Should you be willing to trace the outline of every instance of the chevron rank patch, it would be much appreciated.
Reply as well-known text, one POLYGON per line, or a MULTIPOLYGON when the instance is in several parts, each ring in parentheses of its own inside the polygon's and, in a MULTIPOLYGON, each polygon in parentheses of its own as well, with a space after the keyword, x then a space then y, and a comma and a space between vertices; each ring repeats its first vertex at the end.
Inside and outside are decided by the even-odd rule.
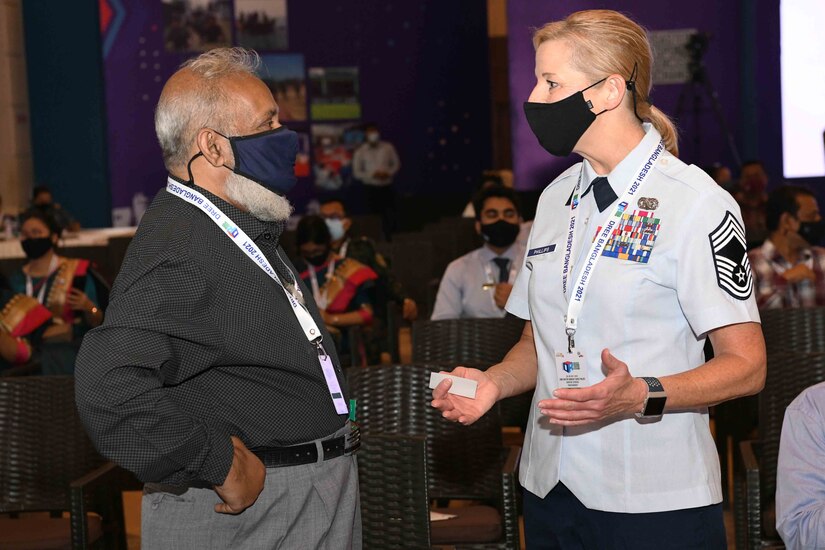
POLYGON ((753 289, 753 277, 746 250, 745 230, 740 223, 729 210, 719 226, 709 234, 709 238, 715 266, 718 285, 735 299, 745 300, 751 296, 753 289))

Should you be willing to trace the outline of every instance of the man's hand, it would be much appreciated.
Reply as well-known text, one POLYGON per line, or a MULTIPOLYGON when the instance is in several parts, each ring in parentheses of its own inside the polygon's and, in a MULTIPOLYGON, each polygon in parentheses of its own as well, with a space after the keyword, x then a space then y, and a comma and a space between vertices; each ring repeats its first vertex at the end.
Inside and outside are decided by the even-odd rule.
POLYGON ((232 514, 238 514, 254 504, 263 489, 265 480, 266 470, 263 464, 258 457, 248 450, 239 438, 231 436, 234 449, 233 461, 229 472, 223 484, 213 488, 223 502, 215 504, 215 511, 219 513, 232 514))
POLYGON ((504 309, 508 299, 513 287, 513 285, 509 283, 499 283, 495 285, 494 295, 494 299, 495 303, 499 308, 504 309))
POLYGON ((403 300, 402 311, 402 318, 405 320, 412 321, 416 319, 418 315, 418 311, 416 302, 408 297, 403 300))
POLYGON ((477 420, 493 406, 499 397, 500 391, 498 387, 486 373, 478 370, 464 367, 458 367, 448 374, 478 381, 476 397, 473 399, 447 393, 452 384, 451 380, 444 380, 433 389, 433 398, 431 405, 441 411, 444 418, 466 425, 471 424, 477 420))
POLYGON ((815 281, 815 275, 812 269, 803 263, 800 263, 782 273, 781 276, 787 281, 791 283, 796 283, 805 280, 815 281))
POLYGON ((647 386, 643 380, 631 376, 626 364, 614 357, 607 349, 603 349, 601 356, 602 363, 607 373, 604 380, 592 386, 583 388, 565 389, 559 388, 554 391, 555 399, 542 400, 538 404, 541 414, 546 415, 551 423, 567 426, 585 425, 618 415, 633 413, 641 411, 647 392, 647 386))

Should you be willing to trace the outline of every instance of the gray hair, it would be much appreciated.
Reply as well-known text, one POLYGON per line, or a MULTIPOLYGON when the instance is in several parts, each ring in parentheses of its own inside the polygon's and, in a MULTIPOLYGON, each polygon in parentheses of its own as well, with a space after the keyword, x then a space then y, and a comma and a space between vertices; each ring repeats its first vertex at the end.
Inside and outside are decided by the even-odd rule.
POLYGON ((155 111, 155 130, 163 154, 164 164, 170 171, 177 167, 185 166, 199 129, 207 127, 212 128, 226 135, 234 134, 234 113, 226 108, 231 104, 220 84, 222 79, 239 74, 246 74, 256 76, 256 71, 260 65, 260 58, 255 51, 237 47, 213 49, 183 63, 179 69, 187 69, 197 78, 197 82, 184 91, 173 93, 162 93, 155 111))

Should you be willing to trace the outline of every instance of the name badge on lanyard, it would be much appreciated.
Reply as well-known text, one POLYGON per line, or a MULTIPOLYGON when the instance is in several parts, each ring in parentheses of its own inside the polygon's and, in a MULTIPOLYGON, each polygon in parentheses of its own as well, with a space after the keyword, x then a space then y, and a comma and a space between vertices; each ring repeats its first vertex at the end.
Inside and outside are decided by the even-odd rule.
MULTIPOLYGON (((630 183, 620 198, 617 208, 604 224, 601 230, 595 237, 585 258, 584 264, 576 279, 576 285, 571 289, 567 312, 564 319, 568 345, 566 354, 562 352, 556 359, 559 383, 563 387, 581 387, 587 383, 587 374, 584 365, 584 355, 575 348, 575 336, 578 326, 579 317, 592 276, 601 257, 605 245, 627 206, 638 193, 657 160, 664 150, 664 144, 661 140, 652 150, 637 172, 637 176, 630 183), (574 375, 576 363, 580 363, 583 380, 574 375)), ((574 240, 579 192, 581 187, 581 173, 571 201, 567 240, 562 273, 562 290, 566 297, 569 270, 572 266, 574 240)))
POLYGON ((288 291, 266 258, 264 254, 240 228, 214 204, 196 190, 177 184, 169 178, 167 185, 167 191, 204 211, 223 232, 262 270, 282 289, 308 341, 316 347, 318 354, 318 360, 337 414, 348 414, 348 409, 332 362, 322 345, 322 333, 307 309, 299 300, 300 292, 297 282, 289 269, 295 294, 288 291))

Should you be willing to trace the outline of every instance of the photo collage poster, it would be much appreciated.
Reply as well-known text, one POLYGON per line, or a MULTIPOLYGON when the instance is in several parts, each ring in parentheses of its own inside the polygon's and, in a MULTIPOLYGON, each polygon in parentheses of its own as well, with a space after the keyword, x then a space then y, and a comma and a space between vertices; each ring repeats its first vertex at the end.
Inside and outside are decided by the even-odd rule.
POLYGON ((305 67, 304 54, 289 51, 287 0, 163 0, 164 40, 166 51, 180 53, 205 51, 212 48, 236 45, 256 50, 261 56, 260 77, 269 88, 279 106, 280 122, 299 133, 299 149, 295 170, 298 178, 310 178, 319 192, 339 190, 352 184, 352 159, 354 151, 364 140, 359 89, 360 84, 358 67, 305 67))

